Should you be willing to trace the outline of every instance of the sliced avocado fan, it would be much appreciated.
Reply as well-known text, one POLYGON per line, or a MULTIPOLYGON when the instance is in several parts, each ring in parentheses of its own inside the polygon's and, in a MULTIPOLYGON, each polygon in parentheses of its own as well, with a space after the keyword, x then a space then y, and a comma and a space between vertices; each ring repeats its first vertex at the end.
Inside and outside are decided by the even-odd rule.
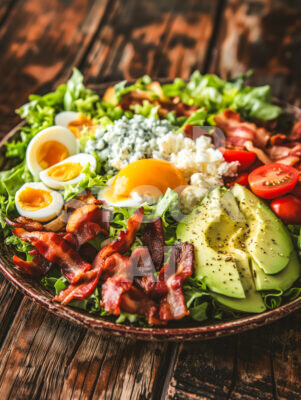
POLYGON ((204 199, 201 205, 183 219, 177 229, 177 237, 181 240, 193 243, 195 247, 195 274, 197 278, 204 281, 211 292, 212 297, 223 305, 238 311, 257 313, 263 312, 266 308, 260 291, 267 290, 286 290, 300 277, 300 263, 297 255, 293 248, 291 239, 283 224, 264 203, 247 189, 236 184, 231 191, 224 189, 215 189, 204 199))
POLYGON ((290 256, 293 249, 292 241, 285 227, 268 206, 250 191, 244 187, 239 185, 234 185, 231 191, 238 202, 240 209, 245 216, 249 227, 248 237, 246 239, 246 247, 252 258, 259 267, 267 274, 275 274, 281 271, 286 267, 290 260, 290 256))

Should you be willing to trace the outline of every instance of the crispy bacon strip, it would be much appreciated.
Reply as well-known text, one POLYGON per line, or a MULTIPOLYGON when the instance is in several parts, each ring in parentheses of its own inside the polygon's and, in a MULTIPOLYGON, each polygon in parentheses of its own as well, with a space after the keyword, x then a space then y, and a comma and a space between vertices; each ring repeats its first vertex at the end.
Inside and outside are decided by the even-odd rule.
POLYGON ((168 290, 165 282, 157 280, 154 275, 155 269, 154 265, 149 252, 148 248, 144 247, 139 247, 131 254, 131 259, 134 269, 133 273, 135 277, 134 279, 136 284, 148 295, 154 299, 162 298, 165 294, 166 295, 168 290))
POLYGON ((25 261, 17 256, 13 256, 13 261, 17 269, 22 273, 36 277, 40 277, 44 276, 48 273, 51 268, 53 264, 47 260, 40 254, 36 252, 32 260, 30 261, 25 261))
POLYGON ((167 296, 161 300, 159 314, 161 320, 166 321, 176 319, 180 319, 189 314, 186 306, 182 287, 183 281, 192 275, 194 263, 194 248, 192 244, 184 243, 176 243, 173 247, 169 262, 162 269, 159 274, 159 280, 166 283, 168 290, 167 296))
POLYGON ((32 243, 39 253, 49 261, 53 263, 57 263, 61 268, 63 274, 69 282, 73 284, 79 281, 82 277, 83 273, 91 269, 91 265, 84 261, 80 255, 72 248, 68 242, 58 235, 52 232, 28 232, 22 228, 16 228, 13 233, 23 240, 32 243))
POLYGON ((265 148, 272 134, 263 127, 257 127, 254 123, 250 123, 245 121, 241 119, 240 114, 236 113, 229 109, 214 117, 214 119, 218 127, 226 134, 227 138, 227 143, 238 145, 243 145, 247 141, 252 141, 255 146, 261 148, 265 148))
POLYGON ((73 199, 68 202, 65 206, 66 211, 71 212, 87 204, 101 205, 104 203, 100 200, 96 199, 89 189, 87 189, 73 199))
POLYGON ((144 215, 144 210, 145 209, 141 208, 135 212, 128 220, 127 224, 127 228, 125 232, 123 231, 120 232, 118 238, 111 243, 106 246, 102 249, 99 252, 93 263, 93 267, 96 267, 99 261, 101 263, 103 259, 104 259, 116 252, 124 253, 130 249, 134 242, 138 231, 141 225, 144 215))
POLYGON ((260 161, 264 164, 268 164, 271 163, 271 159, 267 156, 263 150, 258 148, 254 146, 252 141, 247 141, 244 143, 244 147, 249 151, 255 153, 259 161, 260 161))
POLYGON ((39 222, 26 217, 21 216, 17 218, 14 221, 9 219, 10 218, 6 217, 5 218, 6 223, 15 228, 23 228, 28 231, 42 231, 44 230, 44 226, 39 222))
POLYGON ((87 204, 75 210, 71 215, 69 219, 66 227, 66 231, 75 235, 77 239, 78 243, 78 248, 96 236, 101 233, 107 236, 109 231, 109 227, 110 211, 101 209, 97 205, 93 204, 87 204))
POLYGON ((118 315, 120 314, 120 308, 121 298, 122 294, 129 290, 132 286, 133 274, 133 266, 131 260, 127 257, 123 256, 118 253, 113 254, 105 260, 104 268, 101 272, 101 278, 103 279, 105 274, 106 279, 102 286, 102 305, 106 311, 110 312, 111 314, 118 315))
POLYGON ((83 281, 81 283, 74 285, 70 285, 53 298, 53 302, 54 301, 60 302, 63 306, 64 305, 68 304, 71 300, 76 299, 84 299, 91 295, 96 287, 99 280, 100 270, 95 270, 85 272, 83 281))
POLYGON ((166 322, 161 320, 158 315, 158 307, 155 302, 151 299, 145 294, 144 294, 142 290, 132 286, 128 291, 121 296, 120 308, 126 312, 134 314, 144 315, 147 319, 149 324, 162 325, 166 324, 166 322))
POLYGON ((153 262, 156 269, 162 266, 164 255, 164 250, 165 242, 162 219, 159 218, 152 222, 147 224, 144 233, 142 237, 142 241, 144 245, 148 248, 153 262))
POLYGON ((301 143, 299 142, 289 142, 282 146, 276 146, 271 147, 268 151, 270 157, 273 161, 277 161, 287 157, 290 156, 297 157, 301 157, 301 143))

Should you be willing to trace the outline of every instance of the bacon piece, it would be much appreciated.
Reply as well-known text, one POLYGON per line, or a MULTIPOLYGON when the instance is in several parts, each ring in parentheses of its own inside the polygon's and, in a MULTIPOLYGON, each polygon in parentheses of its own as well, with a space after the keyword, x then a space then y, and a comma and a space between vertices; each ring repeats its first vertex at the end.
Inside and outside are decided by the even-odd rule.
POLYGON ((133 266, 131 260, 127 257, 123 256, 118 253, 114 253, 114 254, 107 258, 105 261, 104 267, 101 272, 101 279, 106 278, 102 286, 102 305, 106 311, 110 312, 111 314, 118 315, 120 314, 121 295, 130 289, 132 285, 133 275, 133 266))
POLYGON ((15 228, 23 228, 28 231, 42 231, 44 230, 44 226, 39 222, 26 217, 21 216, 17 218, 14 221, 9 219, 10 218, 6 217, 5 218, 6 223, 15 228))
POLYGON ((272 134, 263 127, 257 127, 254 123, 250 123, 242 120, 239 114, 232 111, 233 110, 228 109, 220 114, 215 116, 214 119, 217 125, 226 135, 229 142, 235 145, 243 145, 247 141, 252 141, 256 147, 265 148, 272 134))
POLYGON ((60 302, 63 306, 64 305, 68 304, 71 300, 76 299, 84 299, 91 295, 95 289, 99 280, 100 270, 91 270, 84 273, 83 280, 81 283, 75 285, 71 284, 67 288, 63 290, 57 295, 53 298, 53 302, 54 301, 60 302))
POLYGON ((153 262, 156 269, 162 266, 164 255, 164 250, 165 242, 163 226, 162 219, 158 217, 156 220, 147 224, 144 233, 142 237, 142 244, 148 248, 153 262))
POLYGON ((98 262, 103 262, 101 261, 116 252, 124 253, 130 249, 134 242, 138 231, 141 225, 144 215, 144 210, 142 207, 138 210, 136 210, 134 214, 128 219, 126 232, 120 231, 117 239, 112 242, 100 250, 94 261, 93 266, 97 266, 98 262))
POLYGON ((79 248, 85 243, 92 239, 101 233, 108 237, 109 227, 110 211, 101 209, 97 205, 93 204, 87 204, 75 210, 71 215, 69 219, 66 227, 66 231, 75 235, 78 243, 76 248, 79 248))
POLYGON ((270 145, 272 146, 276 145, 280 145, 286 141, 287 141, 287 136, 283 134, 278 133, 278 134, 273 135, 270 139, 270 145))
POLYGON ((91 269, 91 265, 84 261, 80 255, 76 252, 68 242, 58 235, 52 232, 28 232, 21 228, 16 228, 13 233, 23 240, 32 243, 39 253, 49 261, 53 263, 57 263, 61 268, 63 274, 69 282, 73 284, 79 281, 82 277, 83 273, 91 269))
POLYGON ((87 189, 73 199, 68 202, 65 206, 66 211, 70 212, 75 210, 87 204, 101 205, 104 203, 100 200, 96 199, 89 189, 87 189))
POLYGON ((166 321, 161 321, 158 315, 158 307, 155 302, 151 299, 139 289, 133 286, 128 290, 128 291, 121 296, 121 300, 120 307, 123 311, 134 314, 144 315, 147 319, 149 324, 162 325, 166 324, 166 321))
POLYGON ((271 159, 266 155, 264 151, 254 146, 252 142, 250 141, 246 141, 244 144, 244 146, 248 151, 253 152, 255 153, 259 161, 260 161, 264 164, 268 164, 271 163, 271 159))
POLYGON ((301 120, 296 122, 295 122, 292 129, 290 135, 289 133, 288 139, 291 141, 300 141, 301 139, 301 120))
MULTIPOLYGON (((25 274, 30 275, 36 277, 42 277, 46 275, 50 270, 51 269, 53 264, 47 260, 40 254, 36 252, 35 251, 33 259, 29 261, 25 261, 17 256, 13 256, 13 261, 19 271, 25 274)), ((29 253, 33 254, 32 252, 29 253)))
POLYGON ((275 146, 271 147, 268 151, 270 157, 273 161, 277 161, 284 158, 289 157, 287 156, 301 157, 301 143, 297 142, 290 142, 285 144, 285 146, 275 146))
POLYGON ((167 294, 167 287, 165 283, 160 281, 156 279, 154 274, 155 268, 148 249, 145 247, 139 247, 131 254, 131 259, 133 266, 135 278, 134 277, 135 282, 146 294, 155 299, 161 298, 167 294))
POLYGON ((192 275, 194 263, 194 248, 192 244, 184 243, 176 243, 173 247, 169 262, 162 269, 159 274, 159 280, 166 283, 168 290, 167 296, 162 299, 160 305, 160 310, 159 314, 161 320, 166 321, 176 319, 180 319, 189 314, 186 306, 182 287, 183 281, 192 275))

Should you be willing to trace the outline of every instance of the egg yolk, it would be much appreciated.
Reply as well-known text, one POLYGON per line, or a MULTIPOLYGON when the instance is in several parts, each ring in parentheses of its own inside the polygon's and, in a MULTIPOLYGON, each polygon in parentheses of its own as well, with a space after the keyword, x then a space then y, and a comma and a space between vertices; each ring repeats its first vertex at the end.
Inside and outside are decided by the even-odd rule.
POLYGON ((70 156, 68 149, 65 145, 57 141, 47 141, 40 145, 37 151, 37 161, 41 168, 46 169, 70 156))
POLYGON ((56 165, 50 168, 48 172, 48 176, 58 181, 66 182, 75 178, 80 174, 83 168, 81 164, 77 163, 66 162, 59 165, 56 165))
POLYGON ((130 164, 119 172, 114 179, 112 184, 105 193, 105 198, 107 201, 114 202, 121 201, 131 197, 131 192, 136 192, 141 195, 146 195, 151 197, 156 201, 162 194, 163 196, 168 188, 181 190, 181 186, 186 186, 187 184, 183 176, 182 172, 169 162, 161 160, 151 159, 145 159, 134 162, 130 164))
POLYGON ((73 133, 76 138, 80 138, 81 137, 81 133, 82 127, 92 127, 95 125, 93 121, 89 118, 82 114, 80 114, 79 119, 72 121, 68 124, 68 129, 73 133))
POLYGON ((46 207, 52 203, 52 198, 51 194, 47 191, 42 189, 36 189, 31 187, 27 187, 19 194, 18 199, 20 206, 23 210, 30 211, 34 211, 42 209, 46 207))

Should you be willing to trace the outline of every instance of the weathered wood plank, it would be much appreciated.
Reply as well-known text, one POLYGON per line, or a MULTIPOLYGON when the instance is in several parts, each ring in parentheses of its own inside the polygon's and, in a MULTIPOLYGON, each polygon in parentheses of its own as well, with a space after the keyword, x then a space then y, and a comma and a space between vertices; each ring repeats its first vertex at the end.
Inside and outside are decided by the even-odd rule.
POLYGON ((218 400, 225 399, 230 391, 233 383, 233 373, 236 360, 236 345, 237 337, 231 337, 207 342, 186 343, 180 346, 174 372, 166 394, 166 399, 211 399, 218 400))
POLYGON ((217 1, 207 1, 188 0, 184 2, 180 0, 171 1, 150 2, 134 0, 117 1, 113 8, 109 19, 102 29, 83 67, 84 74, 89 76, 89 82, 94 83, 111 80, 136 78, 146 73, 155 76, 169 76, 173 77, 177 75, 188 77, 191 71, 196 68, 202 68, 212 32, 217 1))
POLYGON ((107 337, 103 337, 97 334, 75 326, 50 314, 26 299, 22 304, 18 312, 5 344, 0 352, 0 396, 4 399, 12 398, 17 399, 82 399, 93 398, 98 399, 111 398, 126 399, 151 398, 161 380, 160 373, 163 360, 168 361, 170 351, 173 345, 165 345, 157 343, 139 343, 131 342, 122 338, 118 340, 107 337))
POLYGON ((271 84, 274 90, 273 94, 291 102, 298 100, 296 104, 301 104, 300 92, 301 88, 300 63, 301 63, 300 40, 301 18, 301 2, 280 0, 269 1, 265 0, 250 0, 246 1, 236 0, 229 0, 224 11, 219 39, 215 53, 217 57, 212 64, 212 69, 223 77, 236 76, 251 69, 254 71, 254 75, 250 80, 250 84, 271 84))
POLYGON ((14 109, 23 104, 30 93, 50 89, 55 81, 62 75, 70 74, 72 67, 80 62, 96 32, 110 0, 76 0, 71 3, 55 0, 48 2, 36 0, 19 1, 9 14, 0 29, 0 50, 1 54, 0 73, 1 77, 0 102, 0 113, 1 135, 3 135, 15 124, 18 119, 14 114, 14 109))
POLYGON ((14 289, 14 287, 0 275, 0 348, 6 336, 10 326, 14 319, 17 310, 21 302, 23 297, 21 293, 14 289))

